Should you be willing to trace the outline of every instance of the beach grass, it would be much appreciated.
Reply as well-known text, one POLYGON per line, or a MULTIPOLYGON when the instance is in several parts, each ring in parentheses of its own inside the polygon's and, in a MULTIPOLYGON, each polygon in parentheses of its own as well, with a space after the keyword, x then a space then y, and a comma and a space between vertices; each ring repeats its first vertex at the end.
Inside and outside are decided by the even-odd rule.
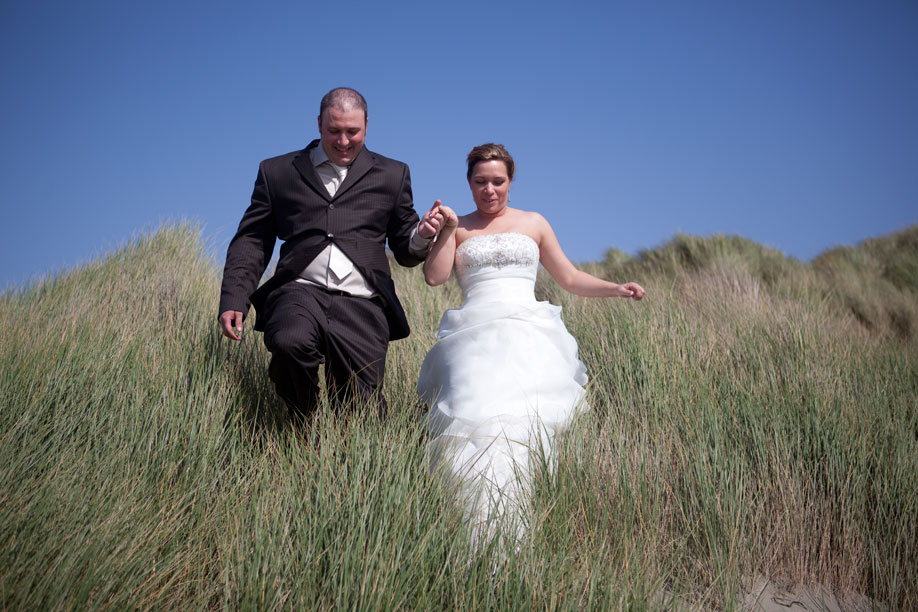
POLYGON ((591 408, 559 442, 557 462, 535 482, 528 533, 516 546, 500 538, 476 550, 450 488, 427 470, 416 378, 442 311, 462 303, 455 283, 431 290, 418 269, 393 269, 414 333, 390 347, 385 386, 392 414, 383 419, 358 404, 338 415, 324 408, 307 428, 292 426, 266 377, 268 356, 249 319, 241 344, 222 339, 215 321, 221 275, 197 226, 178 222, 150 231, 92 262, 4 292, 0 303, 0 482, 0 609, 592 610, 741 609, 752 582, 762 577, 781 585, 821 585, 840 594, 861 593, 882 609, 918 609, 918 227, 824 253, 805 263, 737 236, 679 237, 631 258, 617 251, 583 268, 608 279, 638 281, 649 291, 645 301, 589 300, 565 294, 543 275, 536 286, 539 297, 559 304, 591 377, 588 387, 591 408))

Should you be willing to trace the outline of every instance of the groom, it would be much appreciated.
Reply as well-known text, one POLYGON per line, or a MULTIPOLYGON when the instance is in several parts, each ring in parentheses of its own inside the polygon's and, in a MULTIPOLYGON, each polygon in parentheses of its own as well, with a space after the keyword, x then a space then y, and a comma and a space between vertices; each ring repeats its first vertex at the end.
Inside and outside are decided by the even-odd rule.
POLYGON ((318 406, 318 366, 324 362, 327 390, 336 406, 354 395, 375 405, 383 415, 387 404, 381 391, 388 341, 406 337, 410 331, 391 279, 385 241, 399 264, 411 267, 422 262, 443 220, 436 204, 420 222, 413 206, 408 166, 365 149, 367 106, 363 96, 351 88, 336 88, 322 98, 318 120, 319 137, 304 149, 261 161, 251 201, 227 250, 218 317, 224 336, 240 341, 243 321, 251 303, 258 314, 253 329, 264 332, 264 343, 272 356, 268 373, 295 418, 307 418, 318 406), (271 257, 277 237, 283 241, 275 274, 256 290, 271 257))

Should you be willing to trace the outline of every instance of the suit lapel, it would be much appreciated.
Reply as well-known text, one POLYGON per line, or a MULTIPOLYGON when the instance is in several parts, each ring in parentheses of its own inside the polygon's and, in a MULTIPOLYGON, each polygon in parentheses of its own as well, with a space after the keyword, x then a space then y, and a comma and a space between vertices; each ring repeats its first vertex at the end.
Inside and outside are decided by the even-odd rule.
POLYGON ((350 167, 344 182, 340 185, 335 194, 335 198, 337 198, 349 189, 361 179, 374 165, 374 160, 372 154, 364 146, 350 167))
POLYGON ((314 140, 294 158, 293 164, 303 179, 321 196, 327 200, 331 200, 326 188, 319 178, 312 163, 310 152, 315 146, 319 146, 319 140, 314 140))

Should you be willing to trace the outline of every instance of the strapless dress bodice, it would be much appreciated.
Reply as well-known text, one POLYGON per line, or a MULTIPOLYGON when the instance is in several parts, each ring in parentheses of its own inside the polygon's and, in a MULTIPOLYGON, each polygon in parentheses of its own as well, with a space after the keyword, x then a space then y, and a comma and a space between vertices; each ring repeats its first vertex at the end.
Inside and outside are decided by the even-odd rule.
POLYGON ((455 273, 466 302, 481 300, 523 302, 535 301, 534 289, 539 263, 539 248, 535 241, 527 235, 513 232, 478 235, 468 238, 457 248, 455 260, 455 273))

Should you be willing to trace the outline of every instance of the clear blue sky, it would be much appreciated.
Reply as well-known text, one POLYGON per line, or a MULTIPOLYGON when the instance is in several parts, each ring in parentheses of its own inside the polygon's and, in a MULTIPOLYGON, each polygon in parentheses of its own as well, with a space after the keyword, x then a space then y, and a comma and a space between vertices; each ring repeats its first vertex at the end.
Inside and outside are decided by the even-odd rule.
POLYGON ((74 2, 35 0, 0 4, 0 139, 3 216, 0 232, 0 289, 88 261, 167 219, 201 220, 220 261, 248 201, 260 159, 304 147, 316 134, 317 102, 326 91, 341 84, 358 88, 369 101, 368 147, 411 165, 416 206, 421 212, 439 197, 462 213, 472 210, 463 160, 470 147, 489 141, 504 143, 519 163, 511 205, 541 212, 552 224, 573 261, 598 260, 611 245, 630 253, 662 244, 679 231, 691 234, 736 233, 805 260, 834 245, 849 244, 918 223, 918 2, 816 0, 596 2, 196 2, 74 2))

